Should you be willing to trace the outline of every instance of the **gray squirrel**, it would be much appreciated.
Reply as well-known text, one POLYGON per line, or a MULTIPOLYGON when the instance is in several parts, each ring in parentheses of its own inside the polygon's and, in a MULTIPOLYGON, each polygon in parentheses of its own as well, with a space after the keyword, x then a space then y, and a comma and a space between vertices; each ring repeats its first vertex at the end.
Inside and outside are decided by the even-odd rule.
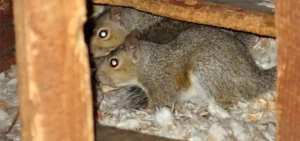
POLYGON ((196 24, 191 23, 172 19, 155 15, 137 10, 133 8, 129 8, 116 6, 103 7, 102 5, 94 5, 94 9, 93 18, 95 19, 95 23, 94 32, 90 40, 90 47, 94 57, 95 58, 107 55, 111 51, 123 43, 126 36, 133 30, 139 31, 141 35, 141 39, 161 44, 170 42, 173 39, 181 32, 191 27, 196 26, 196 24))
POLYGON ((200 25, 188 29, 184 31, 172 41, 166 44, 159 44, 147 41, 139 40, 135 33, 128 34, 124 40, 123 44, 111 52, 97 64, 97 74, 102 84, 113 84, 119 87, 124 86, 136 85, 143 89, 147 95, 148 99, 148 107, 152 109, 159 106, 171 105, 175 103, 180 103, 189 100, 198 104, 204 105, 214 103, 226 108, 234 104, 241 99, 248 100, 262 94, 273 90, 275 85, 276 73, 276 68, 272 68, 267 70, 260 69, 253 60, 249 52, 241 43, 228 33, 210 26, 200 25))
MULTIPOLYGON (((101 13, 94 17, 95 21, 95 25, 94 29, 93 34, 90 40, 90 48, 92 53, 95 58, 107 55, 110 52, 123 43, 125 38, 132 30, 136 29, 140 31, 146 29, 151 25, 160 21, 163 17, 153 15, 130 8, 126 8, 115 6, 110 6, 105 10, 101 11, 101 13)), ((94 9, 100 8, 101 10, 101 5, 94 7, 94 9)), ((92 15, 97 15, 98 10, 95 10, 96 14, 92 15)))
MULTIPOLYGON (((183 31, 195 26, 199 26, 197 24, 176 20, 169 18, 158 18, 154 15, 130 8, 111 6, 107 8, 105 13, 104 6, 98 5, 93 7, 97 13, 92 15, 96 18, 96 26, 94 30, 93 41, 91 44, 92 47, 96 48, 95 52, 94 57, 99 57, 99 51, 102 57, 107 54, 123 43, 125 38, 133 28, 131 27, 137 27, 141 33, 140 39, 160 44, 168 43, 171 41, 183 31), (103 27, 109 27, 108 33, 110 36, 103 39, 99 37, 99 29, 103 29, 103 27), (106 51, 106 54, 101 54, 102 53, 101 49, 97 51, 97 47, 101 46, 105 47, 105 45, 109 45, 110 49, 106 51), (154 22, 143 22, 150 20, 155 18, 154 22), (131 15, 127 13, 135 13, 131 15), (119 16, 119 20, 115 18, 119 16), (107 24, 111 22, 114 24, 107 24), (126 27, 125 25, 131 25, 126 27), (124 18, 127 17, 127 20, 124 18), (146 17, 143 15, 147 15, 146 17), (134 16, 134 18, 130 17, 134 16)), ((133 91, 138 93, 128 92, 128 97, 125 103, 131 104, 124 107, 138 107, 145 103, 145 92, 141 91, 138 86, 128 86, 130 90, 137 89, 133 91), (141 103, 137 102, 139 95, 141 98, 141 103), (131 101, 130 97, 135 97, 131 101)), ((257 46, 255 46, 256 41, 259 37, 254 35, 241 32, 232 31, 231 34, 241 42, 246 47, 250 50, 257 46)), ((262 66, 266 61, 266 57, 262 58, 262 52, 265 57, 266 52, 258 49, 262 48, 260 45, 260 48, 255 48, 254 51, 257 51, 251 54, 254 60, 258 66, 264 69, 268 69, 275 66, 273 62, 270 67, 266 67, 262 66)), ((262 38, 265 40, 270 40, 267 38, 262 38)), ((228 31, 226 28, 224 31, 228 31)))

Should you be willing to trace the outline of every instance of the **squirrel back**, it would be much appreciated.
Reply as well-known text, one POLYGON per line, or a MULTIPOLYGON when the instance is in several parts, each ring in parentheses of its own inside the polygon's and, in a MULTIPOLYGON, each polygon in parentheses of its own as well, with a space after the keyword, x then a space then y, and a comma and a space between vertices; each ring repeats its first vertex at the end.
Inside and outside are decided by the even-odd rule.
POLYGON ((166 44, 170 42, 176 38, 180 33, 192 27, 194 27, 198 25, 198 24, 188 22, 184 21, 177 20, 170 18, 164 17, 161 21, 154 24, 150 26, 145 30, 141 31, 140 39, 143 40, 156 43, 159 44, 166 44))
POLYGON ((227 32, 233 36, 238 40, 247 48, 255 62, 259 67, 266 70, 269 69, 276 67, 277 63, 277 48, 276 39, 271 37, 260 36, 252 34, 253 33, 248 33, 241 31, 235 31, 233 30, 221 29, 227 32))
POLYGON ((113 83, 118 86, 131 85, 139 85, 148 93, 148 105, 151 109, 157 106, 171 105, 176 102, 180 101, 193 100, 199 104, 206 104, 212 102, 216 102, 223 107, 228 107, 235 103, 241 99, 249 99, 274 89, 274 82, 276 75, 276 70, 262 70, 257 67, 246 48, 229 34, 215 28, 203 25, 191 28, 185 31, 168 44, 157 44, 146 41, 139 41, 133 36, 127 36, 124 44, 110 54, 98 67, 98 72, 101 82, 101 75, 105 75, 111 79, 106 83, 113 83))

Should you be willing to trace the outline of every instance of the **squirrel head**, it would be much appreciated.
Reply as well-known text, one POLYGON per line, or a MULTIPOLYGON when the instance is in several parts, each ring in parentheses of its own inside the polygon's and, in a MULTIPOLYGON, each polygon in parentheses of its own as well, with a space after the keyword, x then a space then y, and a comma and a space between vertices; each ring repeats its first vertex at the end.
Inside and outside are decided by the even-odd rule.
POLYGON ((110 51, 111 51, 122 44, 123 43, 125 38, 128 33, 124 27, 124 16, 122 7, 111 7, 111 8, 100 16, 96 21, 96 23, 90 43, 91 51, 92 52, 94 57, 99 57, 103 56, 108 55, 110 51))
POLYGON ((103 58, 97 65, 97 75, 103 85, 120 86, 128 85, 133 84, 137 84, 137 81, 136 63, 140 57, 140 49, 138 41, 136 34, 133 31, 132 33, 128 35, 125 39, 123 44, 114 50, 108 55, 104 57, 103 58))

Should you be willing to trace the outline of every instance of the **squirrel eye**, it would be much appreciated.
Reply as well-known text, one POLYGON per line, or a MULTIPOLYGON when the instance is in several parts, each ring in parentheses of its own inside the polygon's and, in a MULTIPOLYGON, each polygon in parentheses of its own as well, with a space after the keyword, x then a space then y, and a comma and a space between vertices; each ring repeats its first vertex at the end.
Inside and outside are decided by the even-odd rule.
POLYGON ((108 35, 108 30, 104 29, 102 31, 101 29, 98 35, 100 38, 106 38, 108 35))
POLYGON ((118 66, 119 64, 119 60, 114 58, 110 60, 110 66, 114 68, 118 66))

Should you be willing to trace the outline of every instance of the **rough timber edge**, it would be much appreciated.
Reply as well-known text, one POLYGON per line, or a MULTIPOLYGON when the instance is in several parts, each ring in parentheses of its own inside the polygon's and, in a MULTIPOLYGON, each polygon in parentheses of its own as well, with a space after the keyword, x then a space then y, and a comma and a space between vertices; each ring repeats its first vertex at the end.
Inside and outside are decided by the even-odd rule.
POLYGON ((92 0, 93 3, 115 5, 121 6, 132 7, 142 11, 145 11, 153 14, 185 21, 209 25, 226 28, 236 30, 248 32, 259 35, 263 36, 276 37, 275 19, 273 14, 255 11, 245 10, 244 9, 227 5, 211 3, 209 2, 198 2, 195 0, 187 0, 183 1, 175 0, 92 0))

